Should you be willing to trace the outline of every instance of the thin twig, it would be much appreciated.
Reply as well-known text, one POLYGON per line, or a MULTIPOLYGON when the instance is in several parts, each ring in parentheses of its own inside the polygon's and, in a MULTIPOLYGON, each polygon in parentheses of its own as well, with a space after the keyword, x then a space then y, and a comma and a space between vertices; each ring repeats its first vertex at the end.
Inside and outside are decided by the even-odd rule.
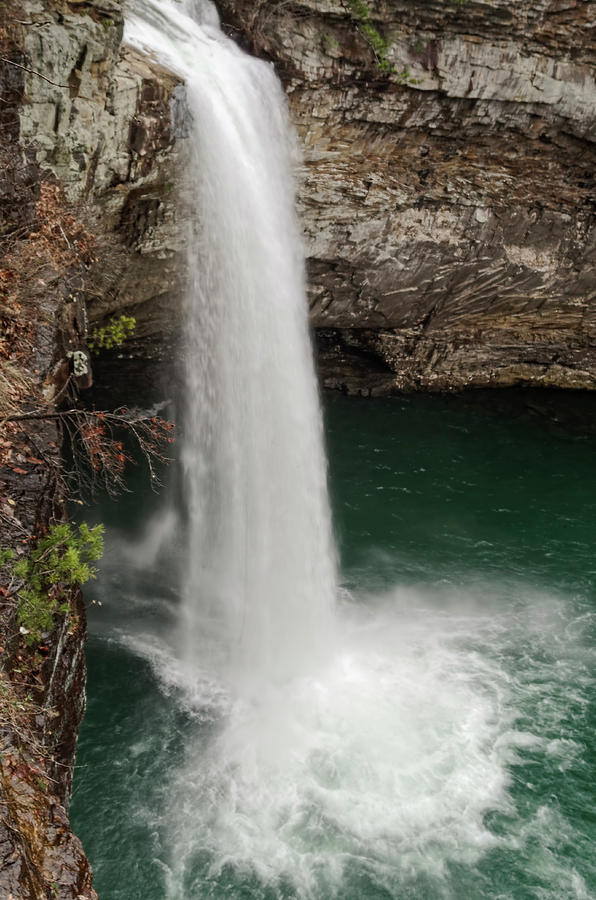
POLYGON ((5 417, 1 420, 0 424, 5 424, 6 422, 30 420, 63 419, 69 416, 74 416, 81 415, 81 410, 72 409, 67 411, 62 411, 52 412, 48 411, 24 413, 25 414, 10 415, 5 417))
POLYGON ((15 19, 13 21, 19 24, 29 26, 34 26, 39 27, 54 24, 53 20, 49 20, 38 22, 27 21, 15 19))
POLYGON ((62 88, 68 88, 68 85, 58 83, 48 78, 44 75, 28 67, 15 62, 0 55, 0 61, 4 62, 21 70, 39 77, 50 84, 62 88))
POLYGON ((60 222, 57 223, 57 224, 68 247, 68 248, 72 250, 72 246, 66 235, 62 226, 60 222))

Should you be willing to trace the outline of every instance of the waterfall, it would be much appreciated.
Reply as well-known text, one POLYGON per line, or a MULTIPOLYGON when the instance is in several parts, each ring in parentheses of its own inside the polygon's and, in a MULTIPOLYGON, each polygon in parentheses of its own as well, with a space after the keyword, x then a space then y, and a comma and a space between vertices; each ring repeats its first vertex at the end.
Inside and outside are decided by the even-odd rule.
POLYGON ((186 327, 186 373, 187 391, 183 454, 188 521, 187 568, 184 578, 179 645, 181 661, 188 670, 212 670, 241 688, 285 681, 326 653, 331 638, 335 589, 335 566, 327 493, 321 417, 308 330, 303 255, 294 206, 295 147, 283 92, 271 65, 247 56, 221 32, 213 4, 205 1, 180 3, 170 0, 135 0, 127 19, 126 41, 151 53, 185 79, 191 149, 190 172, 192 218, 188 254, 189 285, 186 327))
MULTIPOLYGON (((546 466, 542 430, 518 447, 520 431, 481 420, 424 402, 351 404, 335 450, 341 515, 346 527, 349 590, 337 593, 319 409, 309 342, 299 233, 293 209, 292 172, 297 159, 282 92, 270 65, 250 59, 221 33, 214 7, 205 0, 128 0, 126 39, 180 74, 186 84, 188 168, 185 204, 190 210, 185 354, 187 391, 183 444, 184 493, 149 524, 129 580, 123 577, 120 528, 105 561, 112 580, 97 583, 108 640, 91 644, 102 673, 91 670, 89 765, 81 766, 73 799, 98 843, 94 866, 101 895, 116 900, 241 900, 361 900, 365 898, 588 898, 595 876, 589 818, 590 707, 593 690, 591 507, 575 514, 592 469, 591 446, 546 466), (545 557, 563 558, 573 543, 581 578, 565 558, 565 590, 577 583, 577 596, 544 592, 545 557), (535 499, 543 489, 556 500, 550 528, 535 499), (503 441, 503 459, 486 461, 495 440, 503 441), (528 457, 537 461, 533 479, 520 478, 528 457), (531 585, 519 560, 535 557, 534 566, 531 585), (174 575, 182 559, 181 603, 174 575), (558 540, 561 521, 574 539, 558 540)), ((141 497, 136 512, 141 521, 148 510, 141 497)))

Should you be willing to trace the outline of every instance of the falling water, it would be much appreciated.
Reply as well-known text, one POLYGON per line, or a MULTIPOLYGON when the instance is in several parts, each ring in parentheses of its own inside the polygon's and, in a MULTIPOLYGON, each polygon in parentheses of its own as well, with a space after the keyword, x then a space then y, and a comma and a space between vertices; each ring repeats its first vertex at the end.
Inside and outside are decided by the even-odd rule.
MULTIPOLYGON (((338 604, 319 408, 307 328, 303 265, 293 205, 292 175, 295 153, 282 92, 270 65, 249 58, 221 33, 214 8, 207 0, 131 0, 125 38, 184 77, 191 149, 188 204, 191 209, 186 357, 187 395, 184 447, 186 521, 183 585, 174 638, 163 629, 143 634, 137 621, 120 639, 138 655, 150 658, 167 712, 162 729, 135 725, 131 790, 125 817, 134 835, 127 848, 118 823, 114 854, 105 853, 108 878, 114 855, 126 850, 141 894, 116 877, 111 896, 127 900, 136 895, 172 900, 245 897, 298 900, 495 897, 483 860, 502 878, 516 852, 530 882, 546 885, 540 898, 589 897, 583 877, 553 849, 562 833, 570 843, 577 837, 556 805, 515 806, 512 769, 528 751, 540 755, 543 767, 573 765, 574 742, 561 740, 560 710, 569 704, 568 686, 589 684, 583 637, 560 640, 560 621, 576 624, 574 606, 559 598, 483 585, 458 592, 447 584, 427 591, 395 585, 383 595, 338 604), (139 821, 148 835, 155 879, 147 877, 135 840, 139 821)), ((111 806, 101 838, 103 847, 114 827, 111 806)), ((135 722, 143 718, 141 700, 127 715, 135 722)), ((156 543, 173 523, 163 518, 156 543)), ((152 590, 145 577, 141 603, 152 590)))
POLYGON ((308 331, 303 258, 294 209, 293 174, 295 151, 283 93, 271 66, 246 55, 218 29, 216 9, 209 3, 190 4, 145 0, 129 20, 127 39, 148 48, 185 77, 192 147, 191 174, 193 221, 189 255, 190 286, 187 319, 186 373, 188 390, 184 451, 189 517, 188 562, 181 619, 181 658, 188 668, 205 667, 228 673, 237 686, 291 676, 328 648, 335 580, 321 420, 308 331))

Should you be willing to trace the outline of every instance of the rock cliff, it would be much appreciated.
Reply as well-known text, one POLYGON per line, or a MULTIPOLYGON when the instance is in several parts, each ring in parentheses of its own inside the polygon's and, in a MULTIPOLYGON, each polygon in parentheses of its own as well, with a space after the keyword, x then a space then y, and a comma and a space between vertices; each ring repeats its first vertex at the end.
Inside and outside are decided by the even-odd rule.
MULTIPOLYGON (((223 26, 250 50, 273 62, 284 82, 304 155, 299 200, 307 250, 312 323, 318 331, 322 374, 327 386, 363 393, 521 384, 596 388, 596 332, 594 190, 596 15, 591 0, 295 0, 220 0, 223 26)), ((173 74, 123 44, 120 0, 9 0, 0 9, 0 280, 0 417, 28 402, 55 402, 77 351, 89 362, 86 340, 92 325, 123 309, 137 319, 137 348, 148 356, 179 329, 185 248, 183 88, 173 74)), ((10 607, 0 615, 0 739, 0 893, 15 898, 94 898, 90 872, 79 842, 69 831, 66 810, 78 726, 84 707, 84 611, 76 591, 42 658, 33 661, 20 651, 10 607), (10 685, 23 666, 36 685, 34 705, 10 685)), ((61 517, 64 499, 52 472, 59 437, 49 424, 32 435, 43 451, 43 466, 26 436, 0 435, 0 529, 3 547, 24 540, 52 517, 61 517)))
POLYGON ((24 30, 23 52, 27 65, 24 80, 25 101, 20 110, 20 144, 48 178, 51 174, 63 187, 66 195, 97 240, 97 265, 88 268, 76 295, 85 302, 91 324, 123 310, 134 315, 138 323, 137 335, 148 352, 148 338, 169 333, 179 324, 171 309, 180 311, 179 271, 186 238, 176 192, 184 168, 175 139, 183 90, 177 78, 153 61, 122 45, 123 18, 120 0, 24 0, 22 18, 29 23, 24 30))
POLYGON ((300 200, 308 256, 312 323, 319 332, 325 383, 350 390, 381 392, 394 389, 457 389, 471 386, 524 384, 592 388, 596 386, 596 333, 594 191, 596 123, 596 6, 588 0, 371 0, 365 5, 345 0, 307 0, 279 3, 269 0, 221 0, 225 27, 251 50, 273 61, 285 84, 305 158, 300 200), (363 11, 369 8, 372 28, 386 41, 386 57, 395 73, 386 75, 365 33, 363 11))
MULTIPOLYGON (((66 498, 60 472, 60 435, 54 420, 38 419, 29 423, 10 421, 14 415, 32 411, 52 412, 55 403, 64 398, 67 381, 83 388, 92 383, 91 360, 86 344, 94 322, 124 308, 138 318, 137 335, 147 349, 151 335, 163 335, 177 326, 171 310, 184 238, 172 175, 179 170, 175 135, 180 88, 175 76, 121 44, 123 25, 121 5, 113 0, 9 0, 0 7, 0 271, 0 543, 22 555, 51 522, 64 519, 66 498)), ((0 578, 0 895, 12 900, 48 898, 94 900, 91 871, 78 839, 70 831, 67 814, 78 729, 85 707, 85 610, 79 590, 74 590, 41 647, 29 647, 16 622, 14 590, 0 578)))
MULTIPOLYGON (((310 319, 318 334, 324 383, 348 390, 378 393, 400 389, 457 389, 470 386, 526 384, 584 388, 596 387, 594 176, 596 128, 596 12, 590 0, 384 0, 220 0, 223 26, 251 51, 273 61, 286 87, 304 158, 299 198, 309 264, 310 319), (367 26, 383 39, 375 54, 367 26)), ((92 322, 123 310, 136 316, 142 353, 156 352, 180 322, 184 244, 184 141, 175 141, 184 90, 170 73, 121 44, 122 16, 116 0, 52 3, 48 0, 27 0, 25 16, 38 24, 26 29, 25 51, 32 68, 49 73, 52 83, 28 74, 20 134, 40 165, 62 179, 70 199, 84 205, 104 252, 82 286, 92 322)))

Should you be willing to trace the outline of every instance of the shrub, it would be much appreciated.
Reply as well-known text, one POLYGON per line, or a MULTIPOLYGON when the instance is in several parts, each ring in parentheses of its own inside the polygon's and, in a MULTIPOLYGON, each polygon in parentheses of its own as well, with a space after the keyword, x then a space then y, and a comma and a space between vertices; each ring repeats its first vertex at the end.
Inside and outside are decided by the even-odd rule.
POLYGON ((94 329, 89 340, 89 345, 90 349, 97 353, 101 350, 109 350, 120 346, 128 339, 134 335, 136 327, 136 318, 129 316, 121 315, 118 317, 112 317, 105 326, 94 329))
POLYGON ((43 632, 52 631, 55 613, 68 611, 68 593, 74 586, 83 584, 96 575, 96 568, 91 564, 101 558, 103 551, 103 525, 98 525, 90 529, 84 522, 77 529, 69 523, 60 523, 50 527, 48 532, 28 555, 15 562, 13 552, 9 550, 0 550, 0 567, 9 568, 10 581, 16 584, 18 622, 27 643, 33 645, 39 643, 43 632))

